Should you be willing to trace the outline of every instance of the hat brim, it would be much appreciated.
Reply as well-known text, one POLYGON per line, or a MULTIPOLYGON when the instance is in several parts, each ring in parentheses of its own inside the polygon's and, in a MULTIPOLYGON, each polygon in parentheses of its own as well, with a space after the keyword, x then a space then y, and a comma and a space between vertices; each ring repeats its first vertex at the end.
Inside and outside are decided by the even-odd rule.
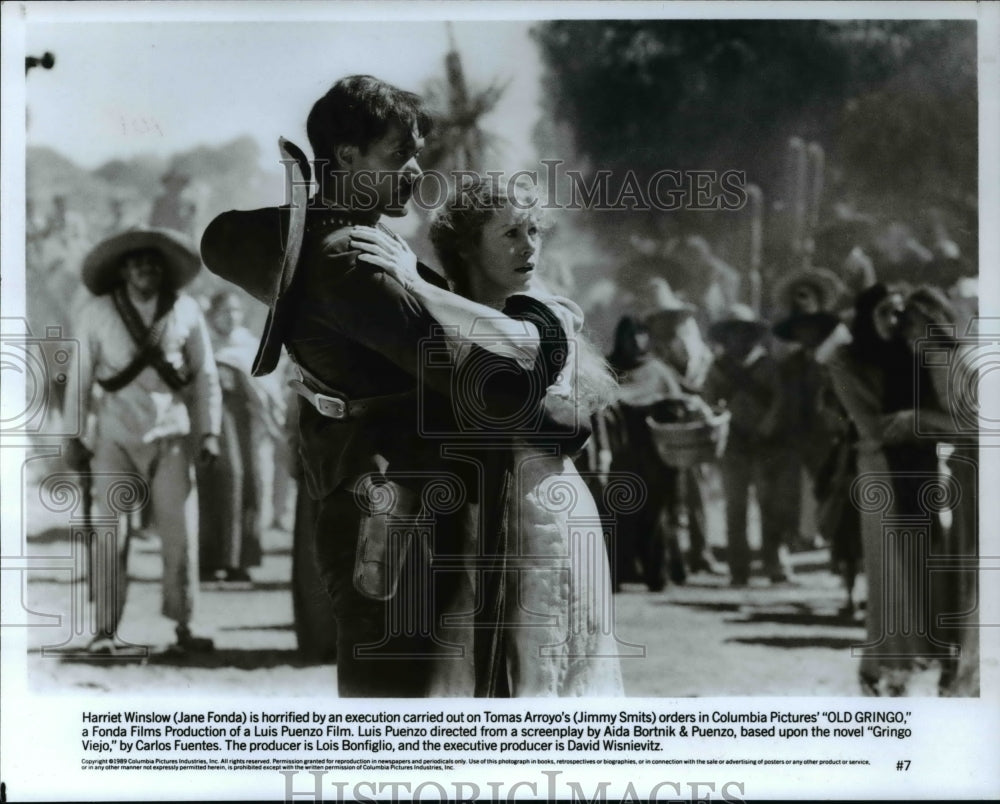
POLYGON ((669 323, 683 320, 694 315, 696 308, 693 304, 682 303, 674 307, 662 308, 650 312, 641 318, 640 321, 644 326, 649 327, 658 323, 669 323))
POLYGON ((798 314, 787 317, 773 327, 772 332, 779 338, 785 341, 796 342, 808 346, 817 346, 827 339, 833 331, 842 321, 839 317, 831 313, 820 312, 809 314, 798 314))
POLYGON ((185 241, 182 235, 167 229, 154 228, 130 229, 108 238, 97 245, 86 257, 82 271, 82 280, 89 291, 95 295, 102 295, 113 289, 120 281, 120 269, 122 258, 130 252, 149 249, 157 251, 164 258, 164 279, 175 290, 188 284, 199 272, 201 265, 198 255, 185 241))
POLYGON ((768 325, 762 321, 750 321, 739 319, 726 319, 712 324, 708 330, 708 335, 711 340, 720 341, 737 337, 743 340, 760 340, 766 335, 769 329, 768 325))
POLYGON ((814 289, 819 297, 820 308, 825 311, 833 308, 843 293, 844 287, 843 283, 837 275, 825 268, 811 268, 805 270, 797 271, 783 278, 775 288, 774 297, 776 305, 783 310, 788 311, 793 309, 793 292, 796 287, 804 285, 814 289))

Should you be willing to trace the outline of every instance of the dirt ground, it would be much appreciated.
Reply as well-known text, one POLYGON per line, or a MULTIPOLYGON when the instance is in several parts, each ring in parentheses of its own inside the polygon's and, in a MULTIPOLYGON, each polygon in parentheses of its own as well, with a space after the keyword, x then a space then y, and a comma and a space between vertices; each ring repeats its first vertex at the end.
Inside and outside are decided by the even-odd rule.
MULTIPOLYGON (((58 654, 85 646, 90 634, 74 632, 70 614, 74 575, 80 577, 80 569, 67 569, 65 557, 72 554, 67 527, 51 514, 29 510, 28 545, 31 556, 53 556, 52 568, 28 572, 21 597, 35 627, 28 630, 30 685, 39 691, 126 694, 133 692, 223 696, 336 696, 336 665, 309 662, 297 652, 291 593, 291 534, 276 529, 265 534, 263 566, 252 570, 253 586, 245 590, 202 586, 199 621, 216 639, 216 651, 200 656, 177 656, 163 649, 173 640, 172 623, 159 614, 160 598, 158 537, 150 531, 134 539, 129 569, 131 584, 120 634, 125 641, 149 648, 145 659, 72 659, 58 654)), ((772 587, 764 578, 754 578, 748 588, 730 589, 725 578, 696 574, 683 586, 672 585, 654 595, 638 584, 626 586, 614 599, 616 631, 625 655, 622 662, 627 695, 635 697, 759 696, 855 696, 858 692, 852 646, 864 641, 863 626, 836 613, 843 599, 837 578, 828 571, 828 551, 821 549, 791 555, 797 571, 797 584, 772 587)), ((913 680, 910 695, 934 695, 936 672, 929 669, 913 680)))

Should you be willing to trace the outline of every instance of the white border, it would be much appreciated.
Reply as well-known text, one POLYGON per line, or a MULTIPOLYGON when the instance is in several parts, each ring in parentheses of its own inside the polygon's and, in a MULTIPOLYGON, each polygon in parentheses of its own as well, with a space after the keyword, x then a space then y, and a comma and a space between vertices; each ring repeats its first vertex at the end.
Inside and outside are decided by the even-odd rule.
MULTIPOLYGON (((626 17, 723 18, 754 17, 781 19, 837 17, 866 18, 972 18, 979 22, 980 118, 981 285, 983 315, 995 315, 1000 281, 1000 158, 1000 7, 995 3, 941 3, 797 2, 653 3, 396 2, 319 4, 303 2, 271 3, 9 3, 2 7, 3 127, 0 185, 4 236, 0 245, 3 270, 3 316, 17 315, 24 298, 24 276, 8 268, 23 265, 24 191, 24 37, 28 22, 147 20, 378 20, 488 20, 626 17)), ((856 772, 808 769, 741 768, 717 773, 705 766, 670 769, 634 766, 615 778, 619 784, 632 779, 640 792, 656 781, 744 780, 747 796, 876 798, 881 797, 1000 796, 1000 771, 995 760, 1000 743, 1000 681, 994 652, 983 668, 983 697, 977 701, 905 700, 905 707, 913 710, 921 743, 909 752, 915 768, 905 776, 884 770, 856 772)), ((78 769, 77 725, 82 709, 114 710, 106 696, 89 700, 81 696, 36 696, 26 689, 22 633, 7 628, 3 636, 3 712, 0 777, 7 783, 12 800, 123 798, 127 799, 281 797, 277 774, 81 774, 78 769)), ((629 700, 628 707, 694 711, 718 703, 728 708, 815 710, 823 699, 729 699, 629 700)), ((996 508, 985 493, 982 529, 986 553, 997 554, 996 508)), ((8 555, 10 528, 21 526, 10 492, 6 490, 3 508, 3 555, 8 555)), ((611 773, 579 765, 565 772, 589 791, 611 773)), ((487 765, 463 774, 464 780, 511 780, 512 769, 487 765)), ((20 458, 4 449, 2 470, 5 490, 18 487, 20 458)), ((555 711, 570 708, 568 702, 513 702, 490 705, 497 712, 504 708, 555 711)), ((470 709, 467 703, 392 702, 395 711, 437 708, 470 709)), ((983 583, 983 611, 1000 613, 1000 584, 983 583)), ((309 708, 305 700, 279 701, 248 697, 246 707, 309 708)), ((982 489, 999 489, 996 460, 989 459, 982 465, 982 489)), ((170 698, 170 708, 208 709, 204 698, 170 698)), ((882 744, 865 746, 886 767, 896 747, 882 744)), ((831 709, 859 709, 871 703, 855 699, 832 699, 831 709)), ((519 769, 525 777, 543 782, 542 766, 519 769)), ((996 647, 996 631, 986 631, 983 645, 996 647)), ((590 712, 609 708, 596 700, 584 703, 590 712)), ((121 705, 155 706, 158 701, 141 699, 121 705)), ((19 392, 9 382, 3 394, 19 392)), ((316 709, 334 701, 314 702, 316 709)), ((610 703, 610 712, 624 707, 610 703)))

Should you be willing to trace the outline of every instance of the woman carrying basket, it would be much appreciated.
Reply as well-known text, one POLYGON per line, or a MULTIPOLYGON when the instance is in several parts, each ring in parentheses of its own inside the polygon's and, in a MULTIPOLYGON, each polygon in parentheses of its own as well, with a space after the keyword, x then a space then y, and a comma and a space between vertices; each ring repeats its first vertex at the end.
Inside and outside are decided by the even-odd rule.
MULTIPOLYGON (((616 328, 615 347, 607 359, 618 376, 621 387, 617 404, 611 409, 614 426, 610 427, 614 470, 637 474, 646 485, 646 500, 639 509, 617 519, 616 582, 636 580, 635 559, 641 564, 641 578, 652 592, 663 590, 668 577, 678 585, 686 580, 687 571, 714 570, 714 563, 704 543, 704 522, 697 478, 690 476, 700 469, 699 455, 676 444, 677 434, 689 432, 685 423, 705 422, 714 415, 697 395, 686 392, 677 371, 653 353, 649 323, 641 323, 631 316, 625 316, 616 328), (686 513, 689 550, 687 569, 681 547, 682 513, 686 513)), ((694 309, 677 301, 675 309, 660 308, 646 321, 661 322, 694 309)))

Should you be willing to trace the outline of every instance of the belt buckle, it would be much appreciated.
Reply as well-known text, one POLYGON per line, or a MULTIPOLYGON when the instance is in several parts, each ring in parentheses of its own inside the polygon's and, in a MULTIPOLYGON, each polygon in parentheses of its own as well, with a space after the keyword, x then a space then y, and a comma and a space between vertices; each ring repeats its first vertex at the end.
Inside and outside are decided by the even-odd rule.
POLYGON ((334 396, 316 393, 315 402, 317 410, 324 416, 329 418, 341 420, 347 418, 347 406, 345 400, 334 396))

